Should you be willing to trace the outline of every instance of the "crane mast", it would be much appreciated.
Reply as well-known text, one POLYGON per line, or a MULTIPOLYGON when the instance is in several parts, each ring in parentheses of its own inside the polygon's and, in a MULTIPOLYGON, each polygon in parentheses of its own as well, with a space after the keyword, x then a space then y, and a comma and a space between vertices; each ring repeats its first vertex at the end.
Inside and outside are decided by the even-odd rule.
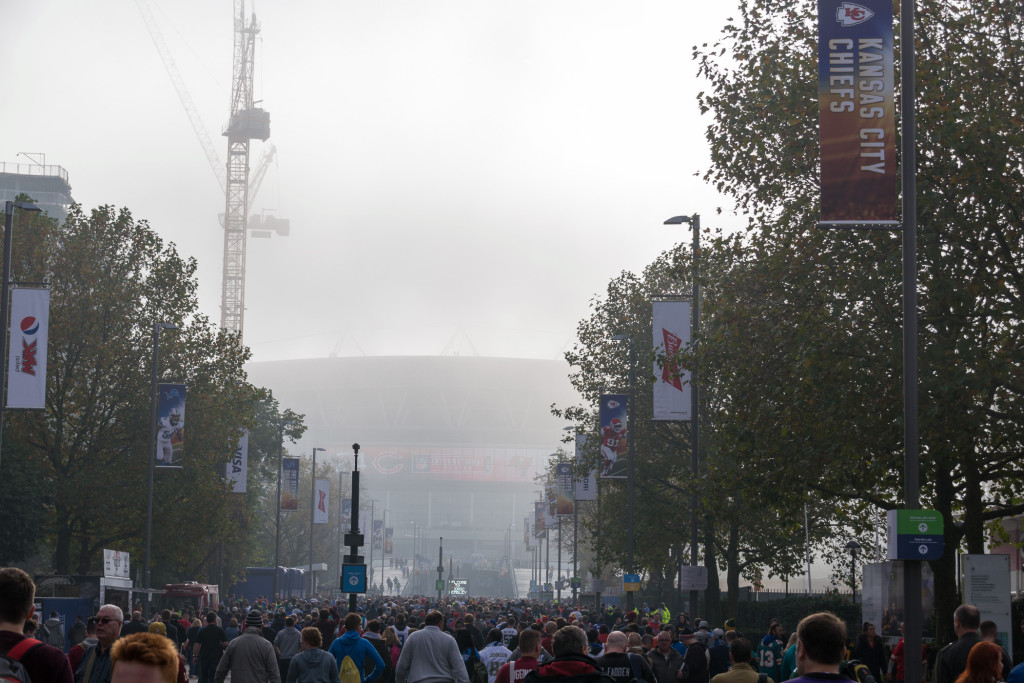
POLYGON ((225 331, 242 335, 244 323, 246 242, 249 204, 249 163, 250 141, 254 139, 267 140, 270 136, 269 113, 255 106, 253 96, 253 81, 255 42, 259 27, 254 13, 247 25, 243 0, 234 0, 234 47, 230 119, 224 133, 228 140, 225 191, 224 241, 221 326, 225 331))

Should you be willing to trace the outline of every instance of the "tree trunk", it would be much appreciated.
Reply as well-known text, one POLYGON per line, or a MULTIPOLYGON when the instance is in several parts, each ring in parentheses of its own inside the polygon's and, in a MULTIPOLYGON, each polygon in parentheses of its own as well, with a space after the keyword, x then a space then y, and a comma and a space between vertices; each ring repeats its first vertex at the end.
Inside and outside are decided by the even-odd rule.
POLYGON ((707 619, 711 623, 721 623, 721 593, 714 542, 715 538, 713 524, 710 519, 705 518, 705 566, 707 571, 708 585, 705 594, 705 601, 706 607, 704 611, 707 619))
POLYGON ((725 557, 727 566, 727 616, 734 617, 738 614, 739 591, 739 582, 741 569, 738 556, 739 528, 735 523, 730 525, 728 549, 725 557))

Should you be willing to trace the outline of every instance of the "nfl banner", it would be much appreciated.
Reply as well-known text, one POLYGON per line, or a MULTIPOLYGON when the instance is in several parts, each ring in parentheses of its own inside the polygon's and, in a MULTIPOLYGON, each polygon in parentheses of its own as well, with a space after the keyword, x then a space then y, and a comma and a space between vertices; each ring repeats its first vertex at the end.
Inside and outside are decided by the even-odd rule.
MULTIPOLYGON (((596 470, 591 470, 585 477, 577 478, 574 484, 574 499, 577 501, 595 501, 597 498, 597 474, 596 470)), ((578 467, 587 460, 587 449, 588 435, 581 434, 576 436, 576 459, 578 467)))
POLYGON ((850 227, 857 226, 889 228, 896 224, 897 196, 894 83, 894 52, 892 0, 818 0, 819 37, 819 62, 818 67, 821 173, 821 227, 850 227))
POLYGON ((281 510, 298 510, 298 502, 299 466, 300 459, 296 458, 288 457, 282 459, 282 489, 280 506, 281 510))
POLYGON ((393 541, 394 529, 391 527, 386 527, 384 537, 384 554, 393 554, 393 541))
POLYGON ((628 418, 628 396, 619 394, 613 395, 608 394, 600 396, 599 419, 601 438, 600 448, 602 459, 602 467, 600 475, 601 479, 628 478, 628 436, 627 432, 628 418))
POLYGON ((314 523, 321 524, 327 524, 328 520, 330 481, 329 479, 317 479, 315 485, 316 492, 314 514, 314 523))
POLYGON ((247 428, 240 430, 240 438, 231 460, 228 464, 227 473, 227 479, 231 484, 233 493, 245 493, 247 485, 247 466, 248 432, 247 428))
POLYGON ((183 464, 184 446, 184 429, 186 394, 186 387, 182 384, 158 384, 157 426, 156 424, 157 440, 156 467, 179 467, 183 464))
POLYGON ((556 468, 557 486, 556 515, 570 515, 574 514, 574 503, 573 488, 574 480, 571 463, 557 463, 556 468))
POLYGON ((342 530, 350 530, 352 522, 352 498, 342 498, 341 517, 341 526, 342 530))
POLYGON ((545 533, 544 531, 538 531, 536 525, 535 521, 530 521, 530 532, 528 546, 529 549, 536 549, 540 547, 540 539, 544 537, 545 533))
POLYGON ((690 345, 690 319, 691 307, 689 301, 653 301, 653 346, 655 350, 653 400, 653 419, 685 421, 692 419, 691 404, 690 372, 679 368, 676 355, 690 345))
POLYGON ((12 291, 10 326, 10 347, 8 363, 7 408, 26 409, 45 409, 47 360, 49 289, 17 288, 12 291))
POLYGON ((383 550, 383 520, 373 520, 373 550, 383 550))
POLYGON ((533 525, 534 529, 534 534, 538 537, 543 537, 546 531, 546 522, 548 510, 548 505, 547 501, 537 501, 535 504, 535 512, 533 525))
POLYGON ((530 541, 531 534, 530 521, 530 517, 524 517, 524 535, 523 540, 524 544, 528 545, 530 541))

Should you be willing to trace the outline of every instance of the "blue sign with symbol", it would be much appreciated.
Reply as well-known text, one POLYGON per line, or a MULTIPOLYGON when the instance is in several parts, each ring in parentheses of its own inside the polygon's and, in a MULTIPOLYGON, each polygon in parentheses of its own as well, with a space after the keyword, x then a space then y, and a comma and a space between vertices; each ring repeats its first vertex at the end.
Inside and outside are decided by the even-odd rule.
POLYGON ((365 593, 367 581, 367 569, 365 564, 343 564, 340 589, 344 592, 349 593, 365 593))

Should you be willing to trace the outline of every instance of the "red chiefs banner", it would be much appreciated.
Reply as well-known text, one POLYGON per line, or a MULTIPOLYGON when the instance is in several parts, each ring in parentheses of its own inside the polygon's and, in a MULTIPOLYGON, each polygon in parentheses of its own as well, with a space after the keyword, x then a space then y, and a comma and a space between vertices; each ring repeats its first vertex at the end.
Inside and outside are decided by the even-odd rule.
POLYGON ((894 55, 892 0, 819 0, 819 99, 821 174, 821 227, 891 227, 897 223, 897 177, 895 136, 894 55))
POLYGON ((690 345, 690 301, 654 301, 652 312, 654 360, 653 420, 690 420, 692 413, 691 402, 692 392, 689 385, 690 371, 679 367, 676 355, 690 345))
POLYGON ((17 288, 12 291, 10 327, 10 348, 8 362, 7 408, 34 409, 46 409, 46 385, 49 297, 49 289, 17 288))

